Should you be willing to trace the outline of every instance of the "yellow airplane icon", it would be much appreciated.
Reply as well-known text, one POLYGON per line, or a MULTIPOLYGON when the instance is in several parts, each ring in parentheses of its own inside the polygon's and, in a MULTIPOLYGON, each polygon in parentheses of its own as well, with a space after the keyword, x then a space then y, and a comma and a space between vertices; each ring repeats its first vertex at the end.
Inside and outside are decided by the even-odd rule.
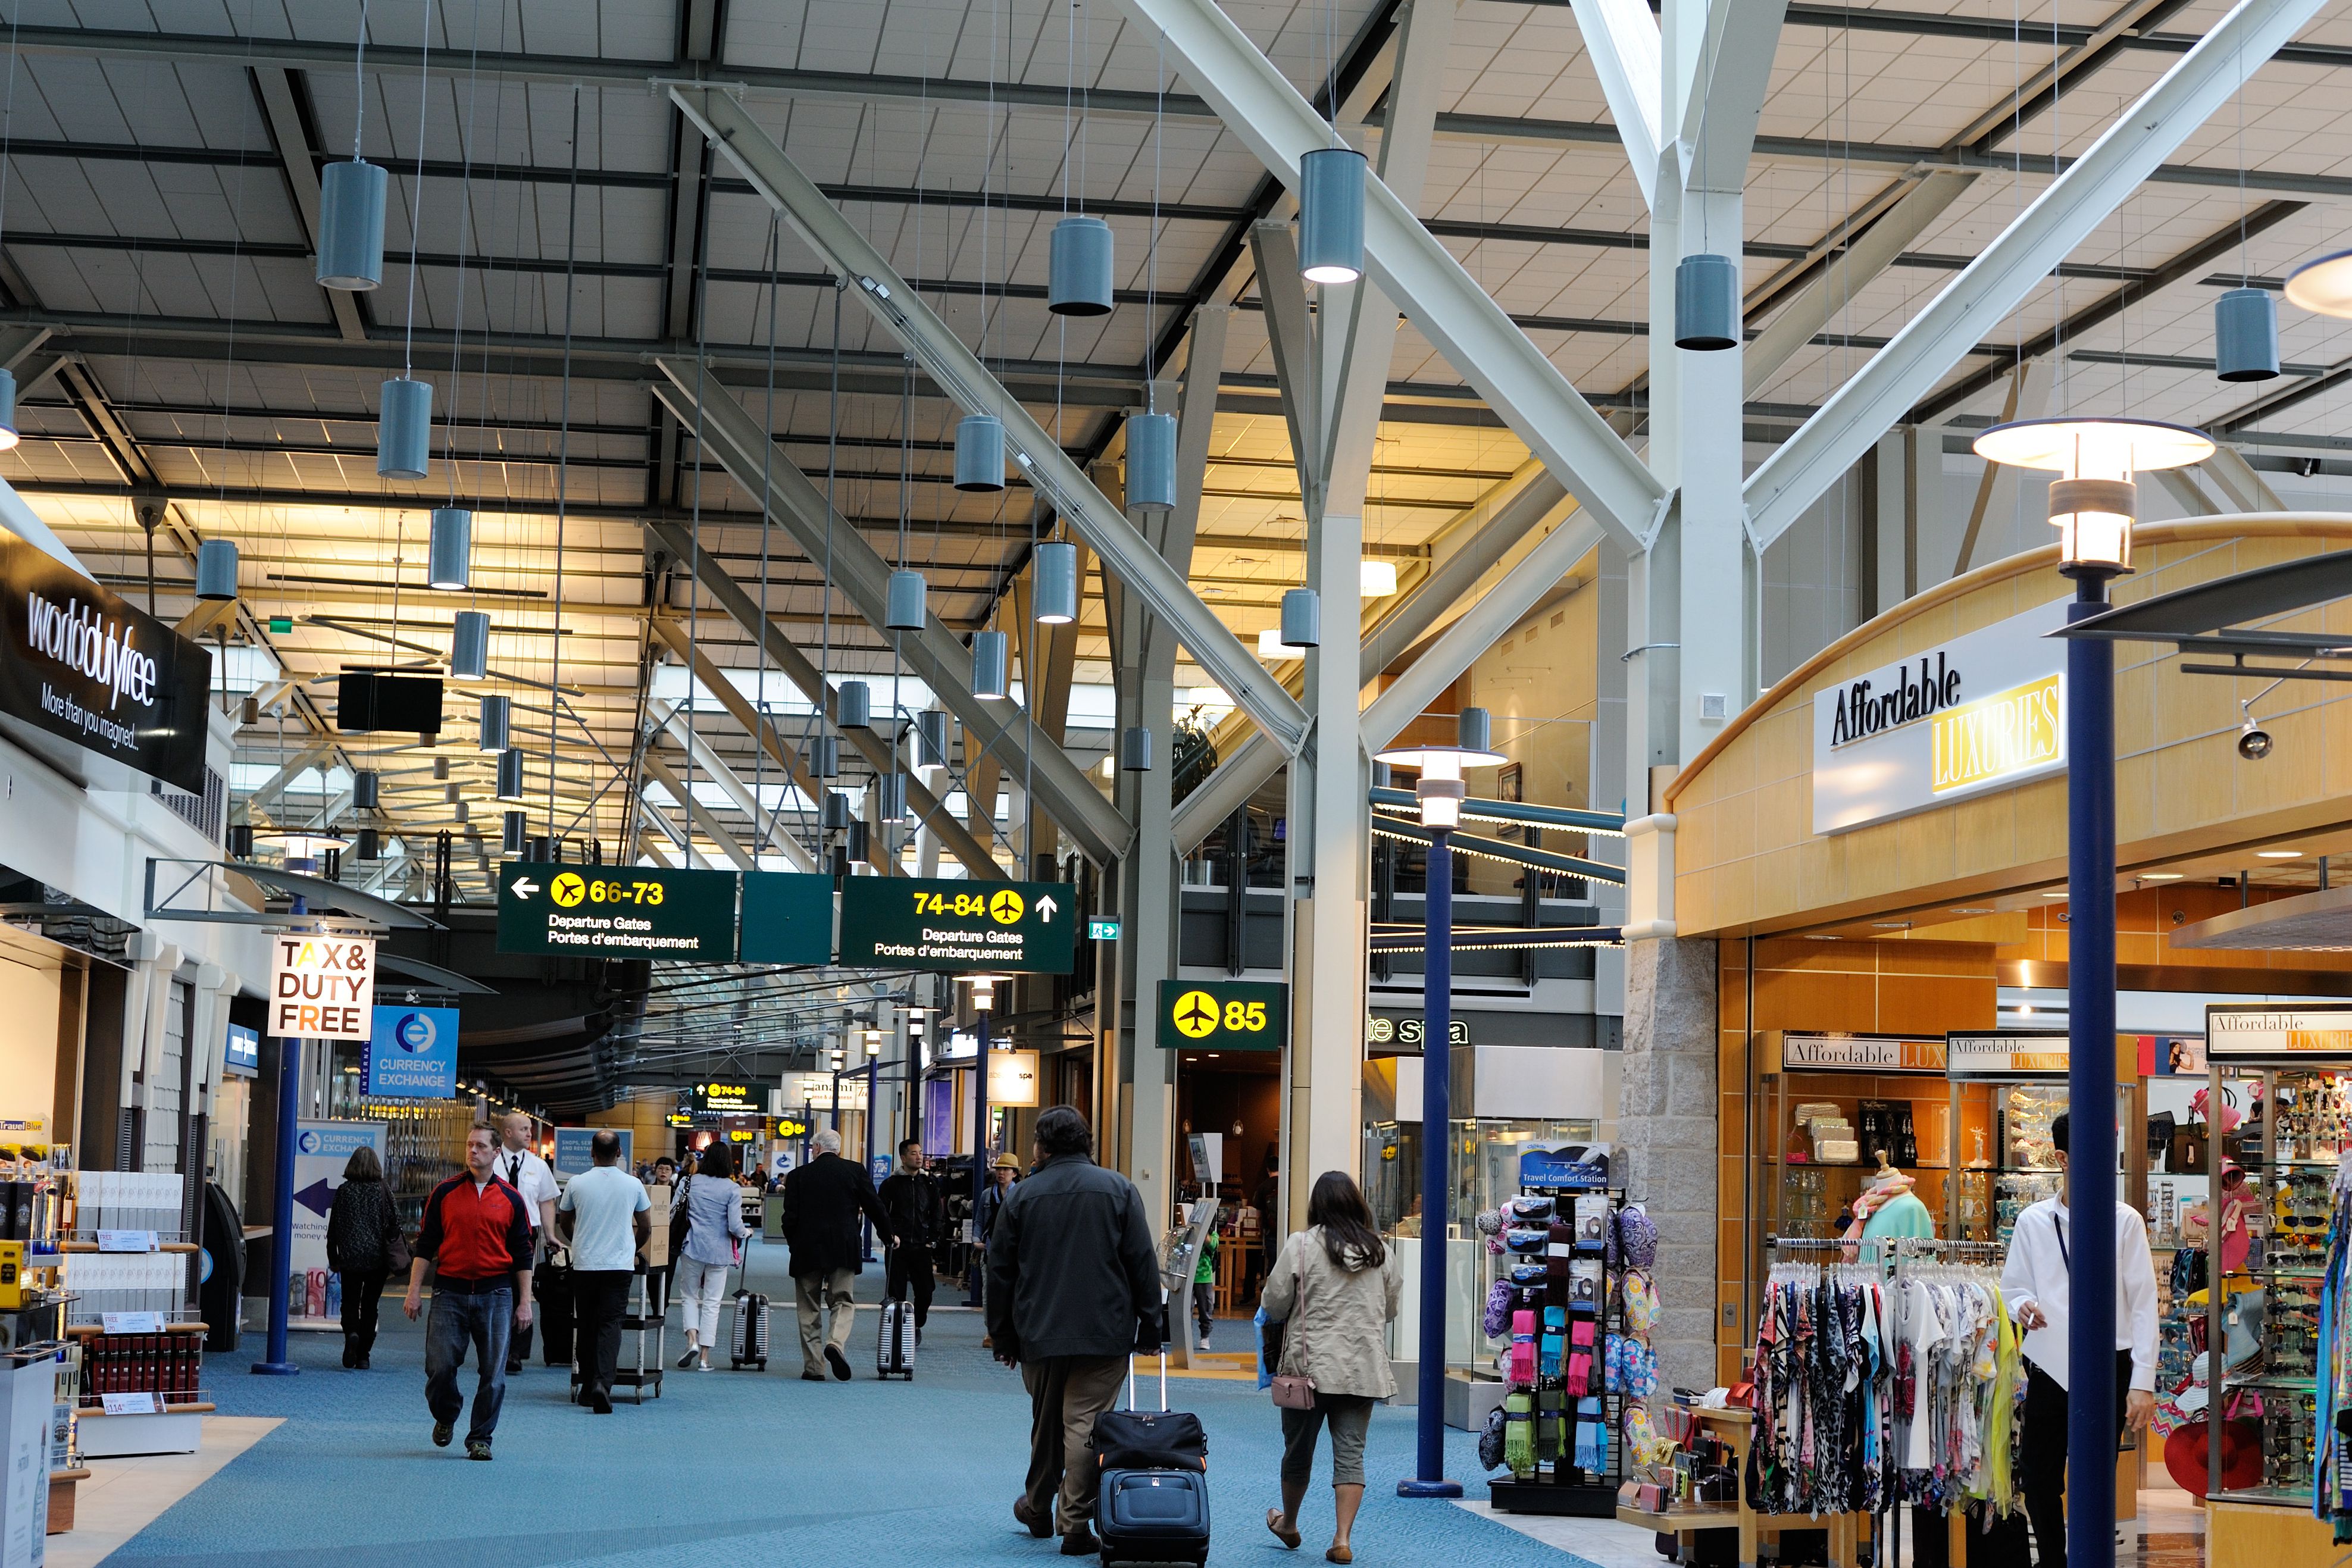
POLYGON ((1177 999, 1172 1016, 1177 1029, 1188 1038, 1202 1039, 1214 1032, 1219 1026, 1220 1011, 1216 999, 1205 991, 1192 990, 1182 994, 1177 999))

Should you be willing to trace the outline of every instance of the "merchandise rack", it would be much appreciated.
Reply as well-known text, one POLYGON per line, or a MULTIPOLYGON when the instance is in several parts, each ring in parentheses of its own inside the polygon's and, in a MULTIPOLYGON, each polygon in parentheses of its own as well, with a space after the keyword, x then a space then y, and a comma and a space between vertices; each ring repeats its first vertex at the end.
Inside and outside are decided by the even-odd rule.
MULTIPOLYGON (((1594 1368, 1606 1455, 1604 1469, 1590 1472, 1568 1460, 1540 1461, 1528 1480, 1508 1476, 1488 1481, 1490 1505, 1502 1511, 1550 1516, 1609 1518, 1616 1514, 1619 1488, 1625 1479, 1624 1415, 1632 1396, 1609 1389, 1605 1351, 1609 1333, 1624 1332, 1621 1293, 1612 1287, 1605 1252, 1593 1255, 1602 1261, 1602 1282, 1594 1314, 1594 1368)), ((1607 1182, 1549 1183, 1521 1181, 1522 1196, 1552 1197, 1557 1214, 1572 1217, 1575 1197, 1598 1193, 1609 1198, 1609 1224, 1613 1228, 1626 1202, 1624 1186, 1607 1182)), ((1568 1420, 1565 1448, 1573 1454, 1576 1420, 1568 1420)))
POLYGON ((215 1409, 204 1386, 204 1343, 208 1325, 194 1320, 165 1322, 155 1332, 111 1333, 100 1324, 74 1323, 65 1331, 78 1352, 73 1399, 75 1449, 79 1458, 194 1452, 199 1445, 202 1417, 215 1409), (149 1409, 108 1410, 108 1396, 148 1396, 149 1409))

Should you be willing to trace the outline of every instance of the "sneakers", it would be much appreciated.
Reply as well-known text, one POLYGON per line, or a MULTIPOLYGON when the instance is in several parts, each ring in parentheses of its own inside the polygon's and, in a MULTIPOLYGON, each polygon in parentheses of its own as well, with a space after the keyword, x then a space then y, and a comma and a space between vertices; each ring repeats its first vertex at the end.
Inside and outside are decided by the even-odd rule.
POLYGON ((1017 1521, 1024 1527, 1032 1537, 1039 1540, 1050 1538, 1053 1533, 1052 1519, 1049 1512, 1035 1510, 1025 1496, 1015 1498, 1012 1511, 1017 1521))
POLYGON ((491 1460, 493 1457, 490 1444, 487 1441, 468 1440, 465 1448, 467 1459, 487 1462, 491 1460))
POLYGON ((836 1380, 848 1381, 854 1375, 846 1357, 838 1347, 828 1344, 824 1350, 824 1358, 836 1380))
POLYGON ((698 1347, 689 1346, 686 1352, 680 1356, 676 1364, 678 1370, 684 1371, 692 1367, 700 1353, 698 1347))
POLYGON ((1101 1549, 1088 1524, 1083 1522, 1063 1536, 1059 1554, 1069 1557, 1096 1556, 1101 1549))
POLYGON ((436 1448, 446 1448, 450 1445, 454 1435, 454 1422, 436 1422, 433 1427, 432 1441, 436 1448))

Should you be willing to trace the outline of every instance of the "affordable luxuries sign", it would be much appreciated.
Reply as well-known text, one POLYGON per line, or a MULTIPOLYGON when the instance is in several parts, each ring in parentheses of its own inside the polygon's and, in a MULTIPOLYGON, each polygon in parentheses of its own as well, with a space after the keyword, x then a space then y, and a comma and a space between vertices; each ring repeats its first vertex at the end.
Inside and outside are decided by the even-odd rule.
POLYGON ((1823 834, 1844 831, 2058 772, 2064 768, 2063 644, 2045 635, 2063 624, 2064 601, 2054 601, 1814 695, 1813 830, 1823 834))
POLYGON ((0 627, 5 627, 5 652, 0 652, 0 712, 191 793, 203 793, 211 656, 205 649, 15 536, 0 532, 0 627))
POLYGON ((593 956, 659 958, 689 962, 730 962, 736 958, 736 913, 740 874, 733 872, 668 870, 516 862, 503 866, 499 878, 498 951, 502 953, 572 954, 593 956))
POLYGON ((1069 884, 852 876, 842 886, 840 963, 846 966, 965 972, 1014 971, 1065 974, 1073 969, 1076 892, 1069 884))

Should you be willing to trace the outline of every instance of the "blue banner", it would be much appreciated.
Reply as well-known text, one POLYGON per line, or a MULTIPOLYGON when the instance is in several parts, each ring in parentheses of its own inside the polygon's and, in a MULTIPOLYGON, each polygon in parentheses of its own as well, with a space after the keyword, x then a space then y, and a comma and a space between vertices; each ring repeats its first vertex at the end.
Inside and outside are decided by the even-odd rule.
POLYGON ((459 1014, 457 1009, 378 1006, 373 1009, 372 1037, 363 1053, 363 1093, 372 1096, 404 1098, 451 1098, 455 1092, 459 1014))
POLYGON ((634 1130, 629 1128, 558 1127, 554 1131, 555 1144, 551 1170, 561 1178, 586 1172, 593 1166, 592 1142, 597 1132, 610 1130, 616 1133, 621 1144, 618 1166, 625 1171, 634 1172, 634 1130))

